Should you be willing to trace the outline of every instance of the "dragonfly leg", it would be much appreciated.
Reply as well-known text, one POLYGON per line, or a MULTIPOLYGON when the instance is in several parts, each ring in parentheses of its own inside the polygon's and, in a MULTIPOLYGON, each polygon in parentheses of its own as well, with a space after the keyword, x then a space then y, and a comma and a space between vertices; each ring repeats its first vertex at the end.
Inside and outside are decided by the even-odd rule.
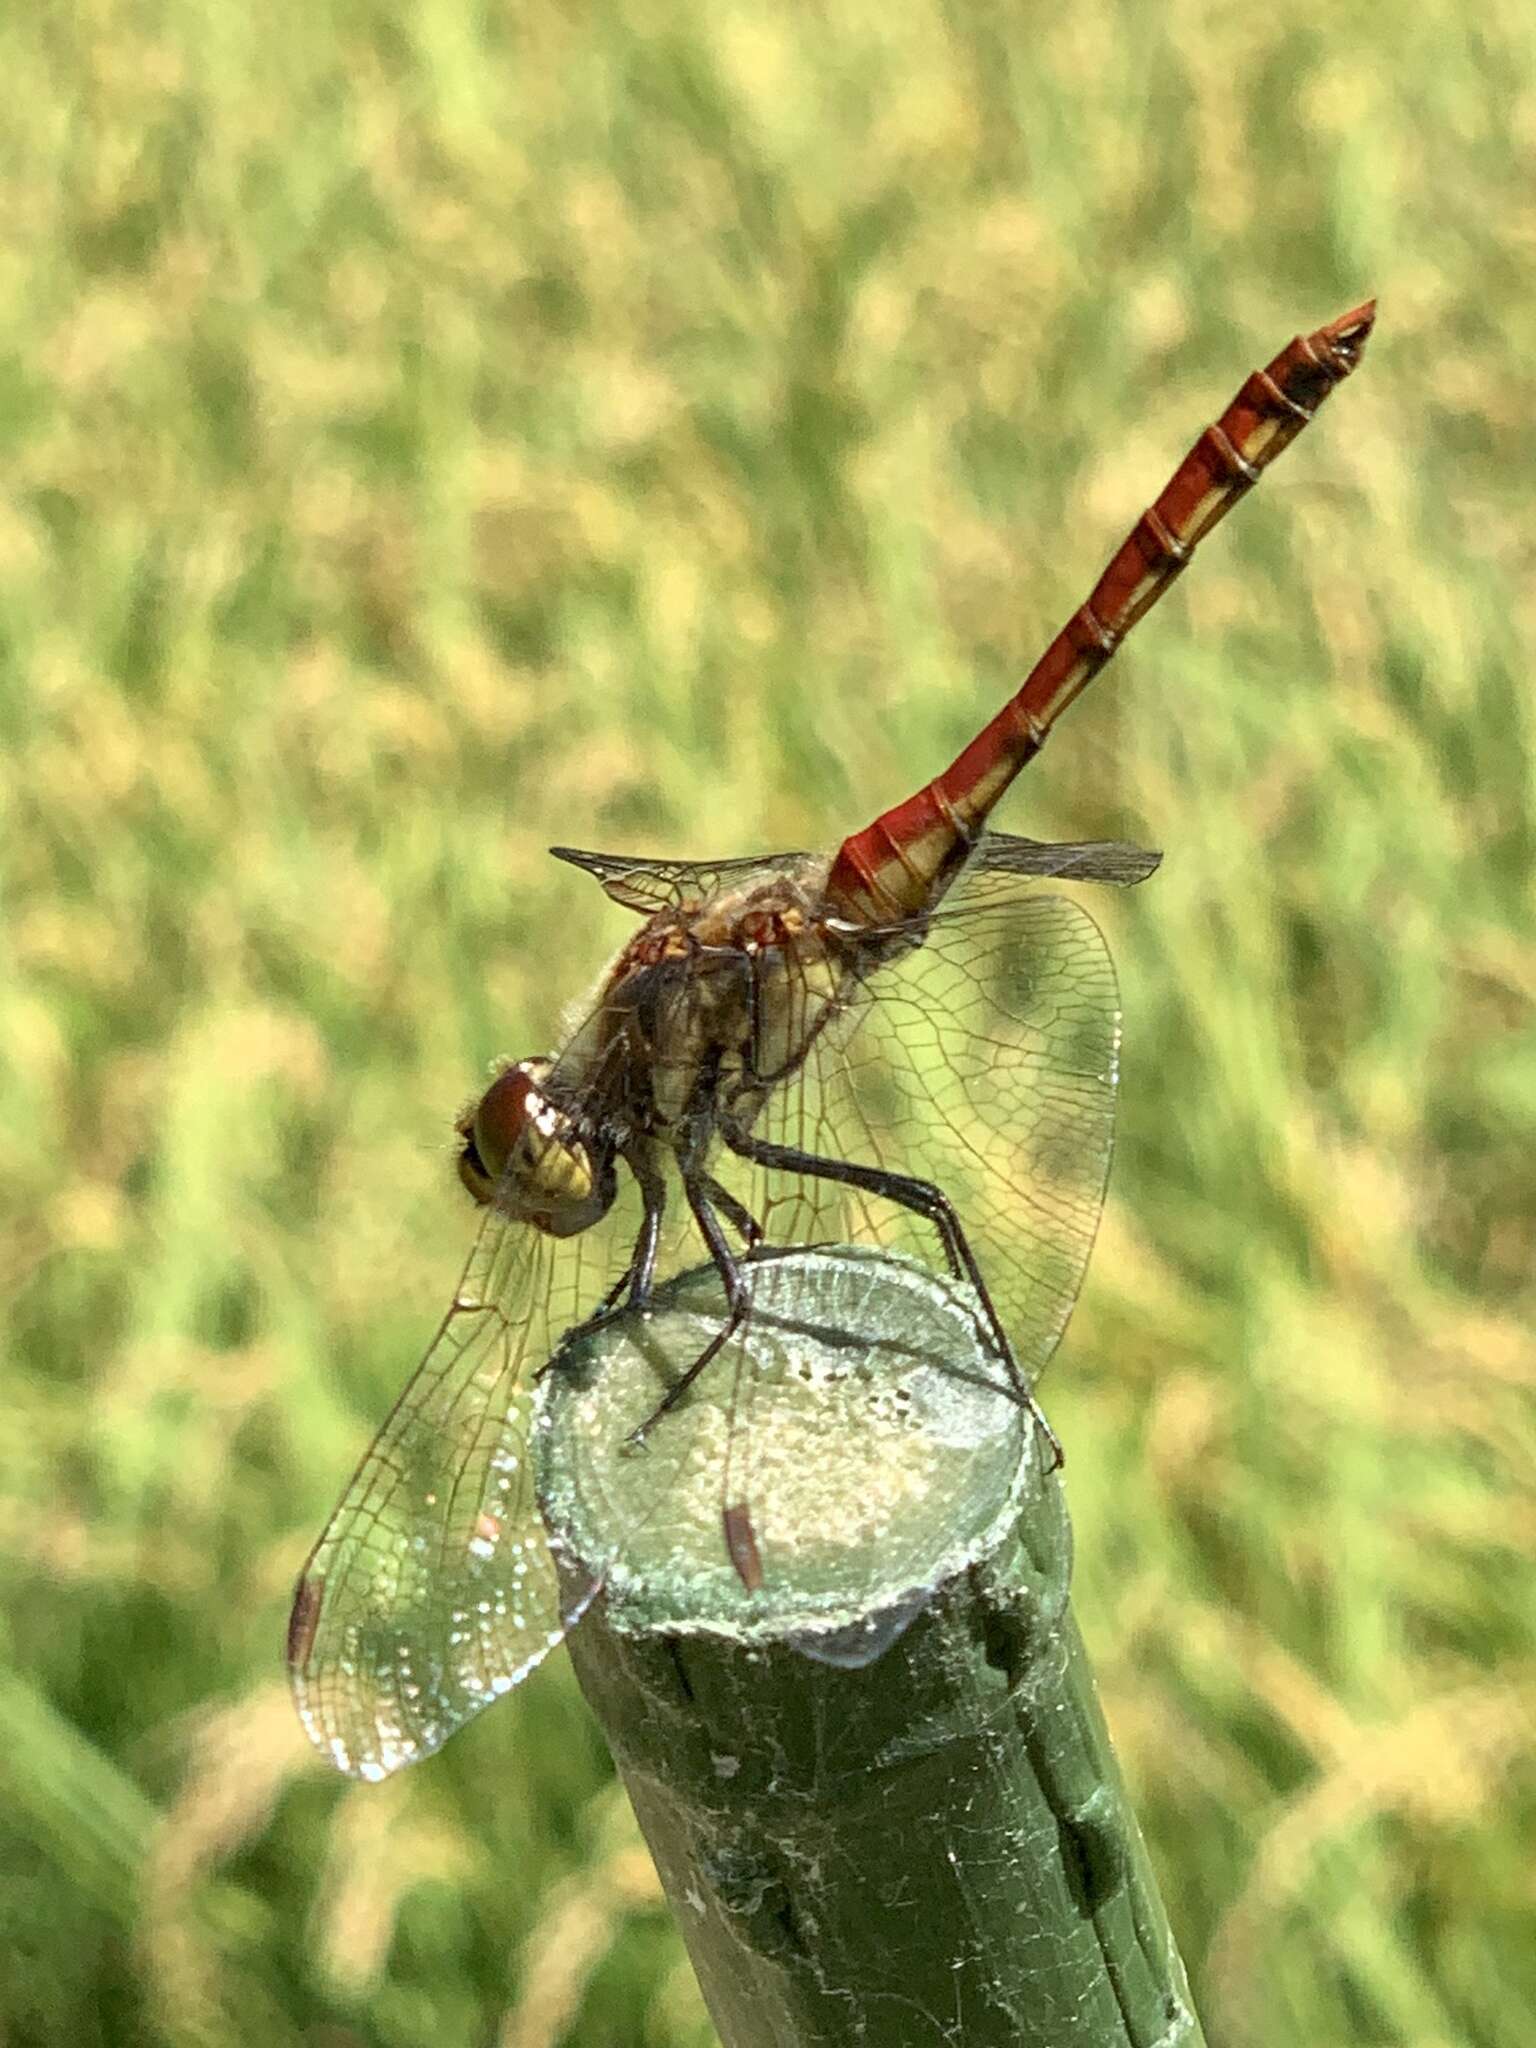
POLYGON ((648 1158, 638 1152, 626 1157, 640 1188, 643 1205, 641 1225, 627 1266, 595 1308, 567 1334, 568 1338, 588 1336, 624 1312, 644 1313, 650 1305, 661 1227, 665 1205, 665 1182, 648 1158))
POLYGON ((721 1213, 742 1238, 749 1257, 764 1240, 764 1230, 752 1213, 734 1194, 711 1176, 704 1176, 700 1183, 711 1202, 721 1213))
POLYGON ((727 1306, 727 1319, 679 1379, 671 1386, 651 1414, 631 1432, 627 1442, 638 1447, 658 1421, 680 1401, 705 1368, 739 1330, 750 1309, 750 1294, 738 1259, 728 1243, 714 1208, 719 1186, 701 1172, 687 1166, 682 1170, 685 1194, 701 1235, 724 1284, 727 1306))
POLYGON ((1013 1398, 1030 1412, 1050 1447, 1055 1468, 1064 1462, 1063 1448, 1033 1395, 1018 1364, 955 1209, 943 1191, 931 1182, 848 1161, 830 1159, 760 1139, 725 1122, 720 1129, 727 1145, 740 1156, 760 1165, 859 1188, 905 1207, 924 1217, 936 1229, 953 1273, 967 1281, 980 1300, 994 1344, 1008 1374, 1013 1398))

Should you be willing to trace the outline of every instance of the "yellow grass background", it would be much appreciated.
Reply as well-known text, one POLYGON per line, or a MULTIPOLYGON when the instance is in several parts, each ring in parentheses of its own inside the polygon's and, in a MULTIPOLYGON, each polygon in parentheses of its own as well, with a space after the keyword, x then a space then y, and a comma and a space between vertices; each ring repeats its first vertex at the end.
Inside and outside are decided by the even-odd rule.
POLYGON ((446 1137, 493 1055, 542 1048, 626 923, 547 843, 699 855, 834 841, 933 771, 1010 686, 1202 424, 1288 336, 1381 293, 1368 361, 1058 734, 1003 821, 1038 834, 1135 835, 1169 850, 1154 882, 1105 908, 1128 1013, 1119 1159, 1089 1285, 1045 1391, 1069 1451, 1081 1618, 1212 2042, 1226 2048, 1529 2048, 1536 1997, 1532 1255, 1536 1229, 1531 599, 1536 568, 1536 37, 1525 5, 1031 5, 447 0, 237 10, 179 0, 86 0, 0 19, 0 1403, 0 2039, 8 2048, 129 2043, 694 2048, 712 2036, 570 1675, 553 1667, 422 1769, 378 1790, 328 1778, 295 1726, 277 1661, 293 1572, 446 1298, 468 1233, 446 1137))

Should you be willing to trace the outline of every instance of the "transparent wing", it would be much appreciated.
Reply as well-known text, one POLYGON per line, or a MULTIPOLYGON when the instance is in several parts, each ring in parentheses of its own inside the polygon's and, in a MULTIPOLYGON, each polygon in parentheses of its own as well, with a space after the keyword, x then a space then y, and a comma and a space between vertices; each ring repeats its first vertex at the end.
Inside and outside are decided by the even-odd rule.
POLYGON ((628 908, 648 914, 691 901, 702 901, 721 889, 749 880, 760 871, 764 879, 774 879, 806 862, 808 856, 798 853, 754 855, 703 862, 596 853, 558 845, 549 850, 555 857, 594 875, 610 898, 628 908))
MULTIPOLYGON (((1107 948, 1092 918, 1074 901, 1034 892, 1018 877, 983 866, 966 873, 941 912, 907 934, 914 944, 876 964, 829 1012, 809 973, 801 1000, 802 1018, 817 1024, 802 1068, 769 1097, 753 1128, 771 1142, 933 1183, 950 1198, 1023 1371, 1033 1383, 1055 1349, 1074 1304, 1096 1233, 1112 1146, 1120 1023, 1116 981, 1107 948)), ((737 1183, 775 1243, 853 1240, 906 1250, 935 1264, 942 1259, 933 1225, 892 1200, 804 1174, 768 1169, 737 1183)), ((872 933, 870 944, 893 951, 901 932, 872 933)))
POLYGON ((1161 865, 1162 853, 1121 842, 1049 843, 990 831, 981 839, 973 855, 967 878, 972 882, 986 872, 1103 882, 1130 887, 1148 878, 1161 865))
MULTIPOLYGON (((592 874, 613 901, 645 914, 706 898, 725 887, 751 880, 755 875, 771 880, 804 866, 812 857, 802 853, 765 854, 705 862, 603 854, 559 846, 549 849, 555 857, 592 874)), ((1122 842, 1049 843, 990 831, 980 841, 971 859, 970 875, 994 872, 1133 885, 1147 878, 1160 865, 1162 854, 1122 842)))
POLYGON ((488 1210, 459 1288, 428 1352, 371 1446, 301 1575, 290 1624, 288 1658, 298 1712, 313 1741, 343 1772, 373 1780, 434 1751, 457 1727, 525 1676, 561 1638, 592 1596, 586 1591, 563 1605, 535 1496, 529 1442, 532 1379, 564 1330, 595 1306, 627 1252, 623 1220, 562 1244, 488 1210))

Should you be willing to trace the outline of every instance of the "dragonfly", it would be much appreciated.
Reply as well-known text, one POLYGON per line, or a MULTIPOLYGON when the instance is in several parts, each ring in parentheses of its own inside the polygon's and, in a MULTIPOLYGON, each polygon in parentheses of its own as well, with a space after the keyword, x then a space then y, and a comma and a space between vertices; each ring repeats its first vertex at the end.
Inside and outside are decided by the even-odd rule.
MULTIPOLYGON (((506 1064, 456 1124, 458 1175, 481 1214, 465 1273, 423 1359, 369 1449, 299 1576, 287 1655, 299 1716, 315 1744, 343 1773, 375 1780, 429 1753, 538 1664, 595 1597, 600 1571, 575 1594, 564 1586, 539 1513, 533 1452, 534 1383, 566 1333, 649 1310, 659 1278, 702 1253, 720 1277, 720 1324, 638 1433, 653 1432, 726 1346, 750 1331, 752 1263, 772 1247, 843 1241, 919 1251, 968 1287, 1004 1393, 1039 1417, 1033 1390, 1073 1307, 1098 1225, 1111 1153, 1120 1023, 1115 974, 1094 919, 1049 882, 1133 885, 1154 872, 1161 855, 1119 842, 1048 843, 992 830, 990 814, 1066 709, 1189 563, 1195 549, 1357 366, 1375 320, 1372 301, 1286 346, 1204 431, 1015 693, 940 774, 827 854, 788 853, 692 862, 553 848, 641 921, 554 1052, 506 1064)), ((763 1582, 751 1503, 725 1494, 721 1539, 746 1589, 763 1582)))

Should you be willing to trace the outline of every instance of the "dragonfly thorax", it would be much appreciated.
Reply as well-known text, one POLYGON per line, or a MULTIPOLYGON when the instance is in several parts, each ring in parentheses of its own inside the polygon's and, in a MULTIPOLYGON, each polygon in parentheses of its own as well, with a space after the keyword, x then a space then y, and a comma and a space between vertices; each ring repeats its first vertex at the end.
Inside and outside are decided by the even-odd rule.
POLYGON ((456 1128, 463 1142, 458 1162, 459 1177, 475 1200, 560 1238, 577 1234, 601 1218, 613 1200, 616 1183, 610 1151, 595 1145, 577 1118, 551 1101, 542 1086, 553 1064, 548 1058, 527 1059, 502 1071, 476 1105, 461 1117, 456 1128))

